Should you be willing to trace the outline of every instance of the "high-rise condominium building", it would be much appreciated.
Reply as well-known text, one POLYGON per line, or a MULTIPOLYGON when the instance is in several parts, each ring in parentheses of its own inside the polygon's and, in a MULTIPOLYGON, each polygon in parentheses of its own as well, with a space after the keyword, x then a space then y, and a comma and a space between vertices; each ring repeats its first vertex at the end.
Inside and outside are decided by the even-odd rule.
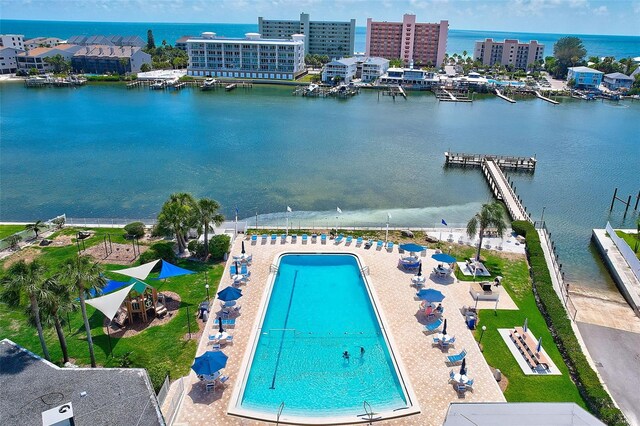
POLYGON ((376 22, 369 18, 367 20, 366 47, 366 56, 383 57, 389 59, 400 59, 406 64, 439 66, 443 61, 446 50, 448 31, 448 21, 444 20, 439 23, 416 23, 416 16, 411 14, 405 14, 402 22, 376 22))
POLYGON ((355 32, 355 18, 344 22, 322 21, 310 21, 309 14, 301 13, 299 20, 269 20, 259 17, 258 20, 259 33, 265 38, 288 38, 295 34, 305 34, 305 54, 313 54, 326 55, 332 58, 339 58, 345 56, 350 56, 354 54, 355 32))
POLYGON ((513 39, 507 39, 502 42, 497 42, 489 38, 483 41, 479 41, 475 43, 474 59, 481 61, 485 65, 492 66, 496 63, 516 69, 527 69, 528 66, 544 58, 544 45, 540 44, 536 41, 531 41, 528 43, 521 43, 517 40, 513 39))

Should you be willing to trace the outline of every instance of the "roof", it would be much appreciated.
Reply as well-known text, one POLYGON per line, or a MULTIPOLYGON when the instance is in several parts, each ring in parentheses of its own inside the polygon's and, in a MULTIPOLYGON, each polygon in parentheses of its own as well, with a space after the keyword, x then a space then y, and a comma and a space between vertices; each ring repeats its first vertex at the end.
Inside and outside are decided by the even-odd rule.
POLYGON ((369 57, 363 62, 366 64, 372 64, 383 65, 390 62, 389 60, 384 58, 378 57, 369 57))
POLYGON ((583 66, 579 66, 577 67, 571 67, 567 69, 571 70, 575 72, 586 73, 593 73, 604 74, 603 72, 599 71, 598 70, 583 66))
POLYGON ((605 74, 605 77, 613 79, 622 80, 626 80, 633 81, 634 79, 622 73, 618 72, 614 72, 614 73, 605 74))
POLYGON ((219 38, 221 37, 210 38, 192 37, 187 40, 187 42, 208 43, 233 44, 260 45, 297 45, 304 44, 303 40, 280 39, 266 39, 228 38, 219 38))
POLYGON ((334 60, 328 63, 328 65, 347 65, 345 66, 353 65, 357 64, 359 62, 357 58, 351 57, 347 58, 342 58, 334 60))
POLYGON ((144 369, 104 368, 60 368, 23 348, 8 339, 0 340, 0 422, 3 426, 24 425, 42 425, 42 412, 71 402, 76 425, 107 426, 128 426, 132 424, 149 425, 165 425, 152 386, 144 369))
POLYGON ((467 426, 471 425, 484 426, 503 424, 516 424, 523 426, 543 425, 548 426, 605 426, 601 421, 574 403, 542 403, 533 402, 529 403, 454 403, 450 404, 443 426, 467 426))
POLYGON ((176 40, 176 43, 186 43, 189 39, 193 38, 193 36, 183 36, 176 40))
POLYGON ((91 45, 80 48, 74 55, 74 57, 93 57, 110 58, 108 57, 117 58, 129 58, 140 50, 142 49, 140 47, 130 46, 94 45, 91 45))

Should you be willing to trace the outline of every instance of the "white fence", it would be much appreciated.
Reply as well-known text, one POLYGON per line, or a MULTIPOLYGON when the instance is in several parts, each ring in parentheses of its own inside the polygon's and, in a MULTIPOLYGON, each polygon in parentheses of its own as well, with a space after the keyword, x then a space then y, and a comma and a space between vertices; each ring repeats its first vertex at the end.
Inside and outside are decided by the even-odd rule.
POLYGON ((606 229, 607 233, 614 243, 629 265, 632 271, 638 280, 640 280, 640 261, 634 252, 628 244, 622 238, 617 235, 615 231, 612 227, 609 222, 607 222, 606 229))
POLYGON ((157 396, 159 404, 167 425, 172 425, 175 419, 179 405, 184 395, 185 390, 185 386, 184 382, 186 377, 179 378, 174 384, 175 388, 173 393, 168 401, 167 398, 171 386, 169 381, 169 377, 167 376, 161 389, 157 396))
MULTIPOLYGON (((35 232, 31 230, 26 230, 17 232, 1 240, 0 241, 0 251, 5 249, 11 246, 12 241, 11 240, 14 235, 19 237, 18 242, 26 242, 34 238, 35 238, 35 232)), ((54 221, 58 219, 62 220, 64 222, 66 220, 65 215, 62 215, 42 223, 43 227, 39 232, 39 234, 55 229, 58 225, 54 221)))

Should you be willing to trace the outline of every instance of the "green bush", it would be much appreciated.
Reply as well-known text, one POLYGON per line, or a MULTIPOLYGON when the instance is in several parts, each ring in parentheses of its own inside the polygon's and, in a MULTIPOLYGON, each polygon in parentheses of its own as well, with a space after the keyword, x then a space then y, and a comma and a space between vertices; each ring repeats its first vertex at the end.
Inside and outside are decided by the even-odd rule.
POLYGON ((205 244, 197 240, 193 240, 189 242, 187 247, 190 253, 198 257, 203 257, 205 254, 205 244))
POLYGON ((230 236, 223 234, 212 236, 209 242, 209 251, 210 255, 213 260, 222 260, 225 254, 229 252, 230 244, 230 236))
POLYGON ((608 425, 628 425, 621 411, 615 407, 609 395, 604 389, 597 375, 588 362, 575 335, 566 311, 560 299, 554 289, 542 248, 538 233, 530 222, 523 221, 514 221, 512 225, 513 231, 526 238, 526 248, 536 301, 551 331, 555 341, 572 376, 578 388, 590 411, 596 415, 608 425))
POLYGON ((170 375, 170 370, 166 365, 162 364, 156 364, 146 369, 153 387, 156 394, 159 392, 163 385, 165 378, 170 375))
POLYGON ((141 222, 134 222, 126 225, 124 228, 128 236, 134 237, 137 238, 142 238, 145 234, 145 225, 141 222))
POLYGON ((162 259, 173 264, 176 260, 176 255, 173 249, 173 244, 164 242, 160 242, 152 245, 148 250, 141 254, 140 259, 141 264, 147 263, 154 260, 162 259))

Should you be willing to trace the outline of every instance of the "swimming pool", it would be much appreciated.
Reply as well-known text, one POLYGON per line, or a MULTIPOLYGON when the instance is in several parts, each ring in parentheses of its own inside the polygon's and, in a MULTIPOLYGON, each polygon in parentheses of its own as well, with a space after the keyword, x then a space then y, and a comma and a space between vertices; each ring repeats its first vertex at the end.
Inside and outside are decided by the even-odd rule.
POLYGON ((284 254, 279 257, 277 273, 273 273, 265 295, 266 310, 256 332, 239 393, 231 400, 229 413, 257 418, 274 420, 280 406, 284 403, 281 421, 289 420, 298 423, 329 423, 334 419, 343 421, 355 421, 365 413, 363 406, 365 400, 374 411, 389 417, 405 415, 419 411, 404 381, 380 318, 371 289, 361 272, 362 267, 357 257, 349 254, 284 254), (343 357, 345 351, 349 353, 348 360, 343 357))
POLYGON ((525 83, 518 81, 500 81, 492 79, 488 79, 487 82, 493 84, 501 86, 503 86, 524 87, 525 83))

